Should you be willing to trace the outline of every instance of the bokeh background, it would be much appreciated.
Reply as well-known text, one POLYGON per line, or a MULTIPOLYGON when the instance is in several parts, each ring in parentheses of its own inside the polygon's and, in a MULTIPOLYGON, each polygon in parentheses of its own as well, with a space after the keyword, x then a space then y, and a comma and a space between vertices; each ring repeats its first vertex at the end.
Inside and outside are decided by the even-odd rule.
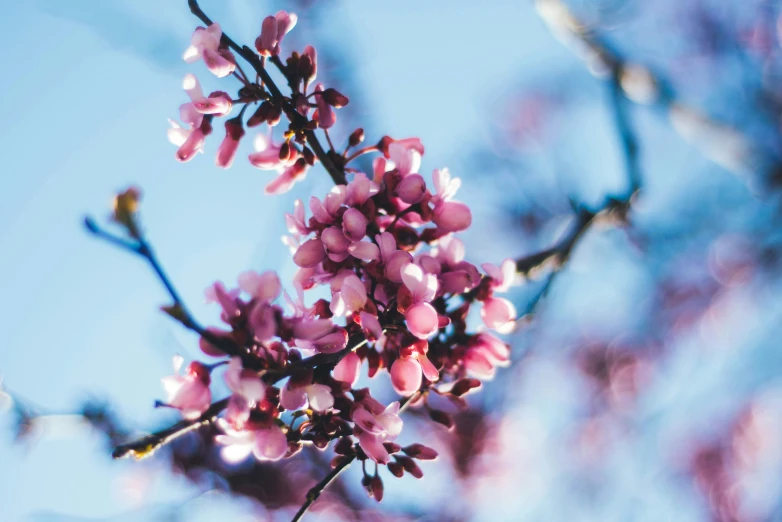
MULTIPOLYGON (((555 279, 543 270, 511 294, 519 310, 535 309, 511 338, 515 363, 473 396, 450 432, 412 412, 402 442, 423 433, 442 458, 424 465, 424 480, 387 478, 385 500, 378 506, 359 487, 360 470, 350 469, 309 515, 312 520, 402 520, 747 521, 782 520, 782 376, 780 279, 782 58, 778 0, 617 0, 446 2, 284 2, 202 0, 202 8, 238 41, 253 42, 263 17, 284 7, 301 17, 284 49, 318 47, 322 77, 352 99, 339 114, 337 140, 361 125, 369 138, 419 136, 426 146, 422 172, 446 166, 463 181, 460 198, 473 206, 473 228, 462 236, 475 263, 528 255, 551 245, 572 222, 576 205, 599 206, 607 197, 627 191, 626 149, 618 131, 617 106, 637 143, 642 188, 625 224, 604 219, 589 229, 555 279)), ((193 70, 209 90, 219 84, 200 64, 190 68, 180 59, 196 23, 183 1, 31 0, 3 6, 0 151, 0 296, 0 366, 6 414, 0 417, 0 519, 10 521, 289 520, 310 485, 327 470, 328 452, 274 465, 223 466, 205 437, 191 436, 143 462, 110 460, 111 442, 174 422, 175 414, 152 408, 175 353, 198 358, 197 339, 157 310, 167 297, 146 264, 87 235, 80 223, 86 214, 106 217, 112 195, 132 183, 144 189, 143 223, 159 257, 196 316, 206 324, 217 320, 216 309, 203 305, 203 289, 215 280, 233 281, 243 269, 276 269, 285 281, 295 269, 279 239, 294 199, 327 192, 331 180, 317 168, 284 196, 266 197, 262 191, 271 176, 242 161, 249 139, 232 169, 221 171, 212 164, 218 137, 207 143, 207 153, 182 166, 164 133, 185 97, 181 77, 193 70)))

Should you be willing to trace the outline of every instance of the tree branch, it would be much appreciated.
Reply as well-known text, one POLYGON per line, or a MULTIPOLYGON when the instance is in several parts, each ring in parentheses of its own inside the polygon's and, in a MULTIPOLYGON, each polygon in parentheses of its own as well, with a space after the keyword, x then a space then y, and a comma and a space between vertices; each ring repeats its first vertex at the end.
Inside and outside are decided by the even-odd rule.
POLYGON ((616 91, 629 101, 641 104, 652 104, 664 110, 670 119, 674 129, 683 139, 694 146, 709 159, 737 175, 761 174, 771 180, 782 175, 782 165, 772 151, 763 148, 736 129, 707 115, 701 111, 685 105, 678 98, 668 79, 640 64, 630 62, 613 48, 590 27, 580 22, 562 0, 535 0, 538 12, 553 34, 587 64, 594 75, 613 74, 616 91))
MULTIPOLYGON (((266 85, 274 101, 285 109, 284 111, 293 124, 302 127, 307 123, 307 119, 292 107, 265 68, 258 55, 249 46, 240 46, 223 31, 222 41, 248 62, 258 74, 266 85)), ((305 129, 307 141, 316 156, 337 185, 343 185, 347 183, 344 170, 337 167, 332 161, 318 139, 314 131, 305 129)), ((196 0, 188 0, 188 4, 192 13, 207 25, 212 25, 212 21, 203 11, 196 0)), ((276 64, 286 78, 289 79, 284 68, 277 57, 276 64)))
POLYGON ((299 522, 311 506, 319 497, 326 487, 338 478, 341 473, 350 466, 350 465, 356 458, 356 454, 347 456, 343 456, 335 468, 318 483, 309 490, 306 496, 306 500, 294 516, 291 522, 299 522))
POLYGON ((223 411, 228 405, 229 399, 226 398, 212 404, 202 415, 195 419, 189 420, 183 420, 166 429, 153 433, 133 442, 117 446, 112 453, 113 459, 118 459, 131 456, 138 460, 145 458, 151 455, 162 446, 187 433, 213 422, 217 415, 223 411))

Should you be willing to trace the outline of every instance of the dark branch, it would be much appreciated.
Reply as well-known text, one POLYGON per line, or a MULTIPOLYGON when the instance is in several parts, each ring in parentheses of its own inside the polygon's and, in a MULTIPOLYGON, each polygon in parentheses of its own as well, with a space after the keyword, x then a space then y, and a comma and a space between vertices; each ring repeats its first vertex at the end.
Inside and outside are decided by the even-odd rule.
POLYGON ((114 450, 112 454, 113 458, 118 459, 131 456, 138 460, 149 456, 162 446, 171 441, 191 431, 195 430, 212 422, 228 405, 229 399, 226 398, 212 404, 202 415, 195 419, 191 420, 182 420, 170 427, 155 433, 146 436, 136 441, 118 446, 114 450))
MULTIPOLYGON (((252 66, 266 85, 276 103, 283 107, 286 114, 293 124, 303 128, 308 120, 292 107, 267 71, 258 55, 248 46, 240 46, 223 31, 222 41, 252 66)), ((327 153, 320 143, 314 131, 310 130, 305 130, 307 141, 316 156, 332 178, 335 184, 342 185, 347 183, 344 171, 336 166, 331 160, 327 153)), ((197 0, 188 0, 188 4, 192 13, 207 25, 212 25, 212 21, 199 6, 197 0)), ((285 69, 281 62, 275 56, 272 60, 286 77, 288 79, 285 69)))
POLYGON ((302 519, 310 507, 321 494, 325 488, 335 480, 356 458, 355 454, 348 456, 343 456, 335 468, 318 483, 308 491, 305 501, 299 510, 292 519, 292 522, 296 522, 302 519))

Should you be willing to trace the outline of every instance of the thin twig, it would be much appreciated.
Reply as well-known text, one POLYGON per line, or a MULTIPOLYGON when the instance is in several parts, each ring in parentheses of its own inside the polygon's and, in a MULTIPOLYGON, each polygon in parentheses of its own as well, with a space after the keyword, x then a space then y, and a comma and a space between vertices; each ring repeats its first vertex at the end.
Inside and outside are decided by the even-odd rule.
POLYGON ((355 452, 353 455, 343 456, 335 468, 319 482, 308 491, 305 501, 293 518, 291 522, 296 522, 301 520, 311 506, 319 497, 326 487, 334 481, 343 471, 349 467, 356 457, 355 452))
POLYGON ((210 423, 228 406, 229 399, 227 398, 214 403, 201 415, 195 419, 189 420, 183 420, 166 429, 153 433, 133 442, 117 446, 112 453, 112 458, 117 459, 132 456, 138 460, 149 456, 162 446, 183 435, 210 423))

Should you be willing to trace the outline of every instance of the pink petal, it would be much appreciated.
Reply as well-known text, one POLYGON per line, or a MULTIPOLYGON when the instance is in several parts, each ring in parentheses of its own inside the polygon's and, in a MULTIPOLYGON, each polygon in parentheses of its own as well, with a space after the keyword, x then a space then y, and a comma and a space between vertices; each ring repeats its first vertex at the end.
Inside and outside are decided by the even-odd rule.
POLYGON ((465 230, 470 226, 472 218, 470 210, 468 206, 461 202, 447 201, 437 206, 434 211, 434 223, 443 230, 450 232, 457 232, 465 230))
POLYGON ((389 258, 396 250, 396 241, 394 237, 391 233, 387 232, 383 232, 375 237, 380 249, 381 255, 383 262, 387 263, 389 258))
POLYGON ((481 311, 481 316, 486 326, 501 333, 509 333, 513 329, 516 316, 516 310, 511 302, 503 298, 491 298, 484 301, 481 311))
POLYGON ((323 204, 318 198, 313 196, 310 200, 310 209, 315 219, 319 222, 323 224, 327 224, 332 222, 334 218, 330 215, 323 204))
POLYGON ((349 352, 335 367, 332 374, 334 378, 339 381, 348 383, 351 387, 355 384, 359 377, 361 364, 361 358, 354 352, 349 352))
POLYGON ((366 230, 369 220, 358 210, 354 208, 350 208, 343 214, 343 230, 346 237, 353 241, 360 241, 366 234, 366 230))
POLYGON ((258 303, 253 308, 249 317, 248 322, 256 338, 262 342, 272 339, 277 334, 277 324, 274 311, 267 303, 258 303))
POLYGON ((348 248, 348 252, 354 257, 368 262, 376 260, 380 258, 380 251, 378 246, 373 243, 366 241, 358 241, 351 244, 348 248))
POLYGON ((439 372, 427 356, 423 354, 418 354, 418 360, 421 366, 424 375, 429 381, 434 382, 439 381, 439 372))
POLYGON ((309 267, 313 267, 320 263, 325 258, 326 254, 323 243, 320 239, 310 239, 300 246, 294 255, 293 260, 296 265, 306 268, 309 267))
POLYGON ((281 459, 287 451, 288 447, 287 439, 285 434, 280 427, 275 424, 269 428, 257 431, 256 436, 255 444, 253 448, 253 453, 258 460, 268 460, 275 461, 281 459))
POLYGON ((337 227, 327 227, 321 234, 321 239, 328 253, 346 253, 351 242, 345 235, 341 229, 337 227))
POLYGON ((333 407, 334 403, 334 398, 331 392, 331 388, 329 386, 321 384, 311 384, 307 389, 307 395, 309 402, 310 408, 318 412, 324 412, 333 407))
POLYGON ((222 78, 232 74, 236 67, 235 63, 229 60, 222 54, 216 51, 209 49, 204 49, 202 52, 203 59, 209 70, 219 78, 222 78))
POLYGON ((209 114, 223 116, 229 113, 232 107, 232 100, 224 93, 219 93, 218 95, 200 99, 192 102, 193 107, 200 113, 205 114, 209 114))
POLYGON ((340 292, 348 310, 351 312, 359 311, 366 304, 367 298, 366 288, 361 280, 354 274, 349 274, 343 281, 340 292))
POLYGON ((262 55, 267 57, 272 55, 277 45, 277 20, 271 16, 267 16, 262 23, 260 36, 256 40, 256 50, 262 55))
POLYGON ((468 374, 479 379, 491 379, 494 375, 494 367, 490 361, 483 354, 476 350, 470 349, 465 354, 463 361, 466 370, 468 374))
POLYGON ((436 296, 438 282, 435 275, 426 273, 422 268, 415 264, 411 263, 403 267, 401 273, 401 277, 404 284, 410 291, 413 297, 414 301, 430 301, 436 296))
POLYGON ((289 380, 284 387, 282 387, 280 391, 280 405, 287 410, 292 411, 296 411, 304 408, 307 402, 307 397, 305 387, 292 388, 289 380))
POLYGON ((396 392, 405 396, 410 395, 418 390, 422 383, 422 370, 418 361, 409 357, 403 357, 396 360, 392 365, 390 369, 391 381, 396 392))
POLYGON ((366 336, 370 341, 379 339, 382 335, 382 328, 378 319, 375 315, 362 311, 359 316, 361 326, 366 336))
POLYGON ((412 255, 406 251, 398 250, 391 254, 390 258, 386 260, 385 276, 394 283, 403 283, 402 273, 403 269, 412 262, 412 255))
POLYGON ((308 340, 317 340, 332 332, 334 325, 331 319, 314 319, 312 320, 303 320, 297 323, 293 327, 293 336, 295 339, 308 340))
POLYGON ((380 464, 387 464, 390 460, 390 456, 388 452, 382 444, 382 439, 371 434, 372 433, 365 432, 358 436, 360 446, 370 459, 380 464))
POLYGON ((347 333, 344 329, 340 329, 335 332, 322 337, 313 343, 315 347, 319 352, 329 354, 337 352, 344 349, 347 345, 348 337, 347 333))
POLYGON ((406 322, 409 330, 412 334, 421 339, 427 339, 437 332, 439 326, 438 315, 435 309, 429 303, 423 302, 415 304, 406 310, 405 315, 406 322))
MULTIPOLYGON (((316 95, 316 101, 318 114, 317 115, 318 125, 320 128, 327 129, 333 126, 336 121, 336 115, 333 109, 326 101, 322 95, 316 95)), ((315 88, 315 92, 323 92, 322 84, 318 84, 315 88)))
POLYGON ((365 174, 361 173, 357 173, 352 181, 347 185, 347 193, 346 204, 353 206, 360 206, 370 197, 372 184, 365 174))
POLYGON ((426 184, 422 176, 418 174, 412 174, 402 179, 402 180, 397 187, 396 191, 399 198, 406 203, 413 204, 420 202, 423 198, 426 191, 426 184))

